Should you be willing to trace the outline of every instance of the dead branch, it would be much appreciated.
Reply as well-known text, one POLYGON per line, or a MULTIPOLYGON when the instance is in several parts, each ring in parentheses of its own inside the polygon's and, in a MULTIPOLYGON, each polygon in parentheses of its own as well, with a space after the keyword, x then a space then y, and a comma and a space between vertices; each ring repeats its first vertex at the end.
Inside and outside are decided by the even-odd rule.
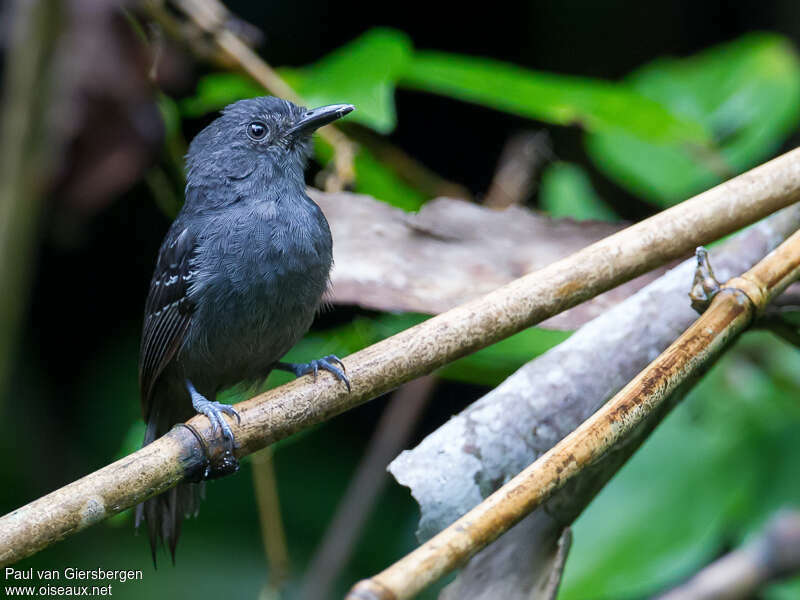
MULTIPOLYGON (((445 423, 413 449, 400 454, 389 468, 400 484, 408 487, 421 508, 418 536, 422 542, 452 523, 549 449, 589 417, 680 335, 697 317, 686 298, 695 268, 695 259, 688 260, 578 330, 569 339, 520 368, 504 382, 445 423)), ((557 553, 556 540, 563 528, 574 520, 659 422, 663 415, 655 415, 610 456, 584 472, 500 539, 474 557, 449 587, 456 587, 459 600, 523 599, 538 598, 539 587, 550 573, 550 558, 557 553)), ((748 269, 800 227, 800 205, 783 210, 712 249, 715 272, 725 280, 748 269)), ((569 315, 583 304, 556 317, 569 315)), ((679 402, 676 394, 669 403, 679 402)))
MULTIPOLYGON (((305 377, 235 405, 242 423, 230 423, 238 443, 236 455, 242 457, 307 427, 330 418, 454 360, 489 345, 681 255, 694 246, 716 239, 800 199, 800 148, 786 154, 544 268, 347 357, 344 361, 353 386, 350 393, 333 378, 322 373, 317 381, 305 377)), ((166 490, 185 478, 196 477, 204 463, 204 453, 197 438, 184 427, 180 427, 131 455, 0 518, 0 565, 10 564, 76 532, 166 490)), ((199 415, 188 421, 209 448, 217 445, 207 417, 199 415)))
POLYGON ((598 411, 549 451, 464 516, 399 561, 372 578, 359 582, 348 596, 349 600, 400 600, 412 597, 441 577, 459 566, 546 501, 569 481, 599 461, 615 446, 621 443, 644 422, 649 415, 661 410, 673 393, 696 380, 775 297, 800 276, 800 231, 796 233, 742 276, 731 279, 714 296, 709 309, 663 353, 598 411))

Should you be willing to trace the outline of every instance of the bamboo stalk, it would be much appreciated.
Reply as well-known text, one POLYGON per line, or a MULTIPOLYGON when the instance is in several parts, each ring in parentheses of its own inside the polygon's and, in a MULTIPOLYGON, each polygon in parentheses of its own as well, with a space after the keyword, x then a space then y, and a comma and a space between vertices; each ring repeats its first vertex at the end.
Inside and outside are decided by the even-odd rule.
MULTIPOLYGON (((690 252, 695 246, 715 240, 800 199, 800 149, 796 149, 672 208, 617 233, 559 261, 347 357, 344 361, 353 385, 350 393, 329 374, 320 374, 317 382, 307 376, 236 405, 242 423, 231 423, 238 444, 236 455, 242 457, 309 426, 326 420, 465 355, 496 342, 647 271, 690 252)), ((162 492, 201 470, 205 456, 196 437, 184 427, 179 427, 135 453, 0 518, 0 565, 8 565, 76 532, 162 492)), ((215 445, 208 419, 200 414, 188 421, 209 446, 215 445)))
POLYGON ((346 600, 399 600, 411 598, 444 575, 458 567, 542 504, 568 481, 625 439, 648 415, 659 409, 674 392, 698 378, 766 306, 768 302, 800 276, 800 232, 796 232, 774 251, 742 276, 733 278, 716 293, 707 311, 668 348, 624 388, 578 428, 472 510, 418 548, 374 577, 357 583, 346 600))

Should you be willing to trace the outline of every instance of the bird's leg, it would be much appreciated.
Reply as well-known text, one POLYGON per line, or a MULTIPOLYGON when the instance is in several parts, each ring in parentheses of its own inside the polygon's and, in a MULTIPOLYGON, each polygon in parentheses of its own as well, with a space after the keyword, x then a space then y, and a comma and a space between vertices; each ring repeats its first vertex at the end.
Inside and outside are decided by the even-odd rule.
MULTIPOLYGON (((197 391, 191 381, 187 379, 186 386, 191 398, 193 408, 199 413, 204 414, 209 420, 212 427, 212 433, 215 438, 221 430, 223 435, 222 443, 213 442, 211 446, 206 446, 203 440, 199 440, 203 443, 208 461, 202 475, 202 479, 212 479, 238 471, 239 464, 233 452, 234 448, 234 438, 232 430, 224 418, 223 413, 236 418, 238 423, 242 420, 234 407, 214 401, 210 401, 197 391)), ((194 431, 193 427, 186 425, 194 431)))
POLYGON ((274 368, 281 370, 292 372, 295 376, 299 377, 306 374, 312 373, 315 381, 320 368, 333 374, 336 378, 344 383, 349 391, 351 390, 350 381, 346 374, 344 365, 340 359, 334 355, 329 355, 322 358, 313 360, 307 363, 289 363, 279 362, 275 363, 274 368))
POLYGON ((222 415, 223 413, 236 418, 239 423, 241 420, 240 415, 233 407, 216 401, 210 401, 197 391, 191 381, 187 379, 186 385, 191 397, 192 405, 197 412, 205 415, 211 423, 213 435, 217 435, 221 430, 228 443, 232 446, 234 438, 232 430, 222 415))

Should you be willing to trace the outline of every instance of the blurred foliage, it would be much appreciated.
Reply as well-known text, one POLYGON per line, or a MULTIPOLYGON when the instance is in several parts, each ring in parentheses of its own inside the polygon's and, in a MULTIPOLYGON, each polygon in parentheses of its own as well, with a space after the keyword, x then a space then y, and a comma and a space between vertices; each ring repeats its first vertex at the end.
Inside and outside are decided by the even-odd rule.
MULTIPOLYGON (((423 194, 405 182, 391 169, 380 162, 371 154, 367 148, 360 146, 357 151, 354 161, 354 165, 356 177, 355 191, 375 197, 393 206, 408 211, 418 210, 427 199, 423 194)), ((315 149, 318 159, 325 163, 329 161, 332 156, 332 149, 318 136, 315 141, 315 149)))
POLYGON ((547 167, 542 176, 539 192, 539 208, 552 217, 559 218, 569 217, 579 220, 619 221, 614 212, 595 191, 587 174, 579 165, 562 162, 555 162, 547 167))
MULTIPOLYGON (((374 29, 311 66, 300 69, 280 69, 281 74, 313 105, 339 102, 344 98, 358 106, 351 119, 380 133, 390 133, 398 122, 392 94, 397 86, 436 93, 555 125, 580 125, 586 132, 586 145, 590 158, 610 177, 644 199, 661 206, 670 205, 755 165, 771 154, 796 127, 800 116, 800 66, 796 52, 788 41, 774 34, 753 34, 685 59, 662 59, 640 68, 620 83, 532 71, 499 61, 435 52, 414 51, 406 35, 389 29, 374 29)), ((218 72, 201 79, 195 95, 182 101, 182 111, 189 117, 218 109, 235 100, 264 93, 260 86, 240 75, 218 72)), ((405 185, 399 194, 390 170, 363 151, 357 163, 357 189, 406 209, 416 209, 422 200, 405 185)), ((329 153, 321 152, 322 161, 329 160, 329 153)))
POLYGON ((394 93, 397 80, 405 72, 412 53, 411 41, 402 33, 387 29, 375 29, 337 50, 317 63, 304 69, 282 69, 281 74, 287 81, 312 106, 341 102, 342 97, 359 108, 353 114, 352 120, 363 124, 380 133, 389 133, 395 128, 397 121, 394 99, 394 93))
POLYGON ((659 206, 669 206, 759 163, 775 152, 788 134, 796 129, 800 115, 800 65, 795 49, 788 41, 776 35, 753 34, 686 59, 668 59, 658 60, 632 73, 625 82, 643 95, 662 103, 675 113, 703 124, 713 137, 713 145, 706 147, 675 141, 654 142, 624 131, 591 134, 587 136, 587 149, 595 163, 622 185, 659 206))
POLYGON ((580 125, 588 131, 603 132, 623 131, 649 140, 706 143, 709 138, 703 126, 696 121, 671 112, 661 104, 634 91, 627 86, 604 81, 531 71, 497 61, 435 52, 419 52, 411 63, 401 83, 406 86, 423 91, 431 91, 557 125, 580 125))
MULTIPOLYGON (((747 334, 737 345, 736 351, 727 354, 663 423, 573 525, 574 540, 559 598, 565 600, 643 597, 681 581, 721 553, 739 545, 781 507, 800 504, 800 447, 796 442, 800 419, 800 352, 764 332, 747 334)), ((779 588, 782 595, 793 588, 785 584, 779 588)))

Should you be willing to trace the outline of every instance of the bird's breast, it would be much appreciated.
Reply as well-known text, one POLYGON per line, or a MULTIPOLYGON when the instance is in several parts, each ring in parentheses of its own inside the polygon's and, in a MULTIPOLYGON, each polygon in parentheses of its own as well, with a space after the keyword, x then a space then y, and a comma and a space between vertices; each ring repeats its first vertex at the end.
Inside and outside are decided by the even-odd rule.
POLYGON ((332 259, 330 234, 326 222, 320 224, 316 218, 299 218, 295 215, 265 215, 256 213, 229 220, 220 237, 205 239, 198 251, 196 261, 197 283, 191 291, 197 307, 184 355, 201 369, 212 370, 222 387, 244 380, 259 378, 303 336, 310 326, 327 286, 332 259))

